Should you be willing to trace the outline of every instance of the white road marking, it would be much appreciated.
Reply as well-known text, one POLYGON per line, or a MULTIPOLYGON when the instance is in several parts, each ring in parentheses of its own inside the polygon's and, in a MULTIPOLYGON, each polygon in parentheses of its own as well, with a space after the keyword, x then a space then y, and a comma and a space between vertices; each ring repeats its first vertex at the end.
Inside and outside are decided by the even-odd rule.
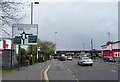
POLYGON ((115 72, 116 72, 118 71, 112 70, 110 71, 115 72))
POLYGON ((76 79, 77 82, 80 82, 78 81, 80 80, 76 79))

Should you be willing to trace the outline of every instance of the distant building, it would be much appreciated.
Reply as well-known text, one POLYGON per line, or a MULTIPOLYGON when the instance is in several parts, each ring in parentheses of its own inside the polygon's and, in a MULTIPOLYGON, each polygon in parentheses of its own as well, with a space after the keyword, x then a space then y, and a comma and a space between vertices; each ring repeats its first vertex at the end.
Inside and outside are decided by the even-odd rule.
POLYGON ((1 40, 0 43, 0 49, 11 49, 11 40, 1 40))
POLYGON ((1 40, 0 43, 0 67, 2 67, 4 69, 8 69, 13 67, 17 67, 18 60, 17 62, 16 58, 16 54, 15 56, 16 52, 13 45, 12 47, 11 45, 12 41, 9 39, 3 39, 5 40, 1 40))
POLYGON ((120 57, 120 48, 119 50, 118 46, 120 43, 120 41, 117 41, 115 42, 110 41, 108 42, 104 45, 100 46, 102 47, 102 57, 107 56, 116 57, 120 57))

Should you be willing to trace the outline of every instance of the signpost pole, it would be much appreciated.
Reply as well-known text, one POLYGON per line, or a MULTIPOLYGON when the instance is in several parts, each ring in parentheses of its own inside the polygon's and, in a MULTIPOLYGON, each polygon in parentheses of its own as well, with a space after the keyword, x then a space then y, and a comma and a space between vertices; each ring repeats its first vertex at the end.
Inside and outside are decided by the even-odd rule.
POLYGON ((12 63, 13 57, 12 59, 14 48, 13 50, 13 45, 11 40, 11 68, 12 70, 12 65, 13 61, 12 63))
MULTIPOLYGON (((13 43, 13 44, 18 45, 18 72, 20 70, 21 62, 22 61, 21 56, 20 49, 20 45, 31 45, 31 49, 32 47, 32 45, 37 45, 37 38, 38 34, 37 36, 38 32, 38 25, 36 24, 31 24, 33 25, 29 24, 15 24, 11 27, 13 27, 12 30, 12 35, 13 41, 12 39, 13 43), (33 31, 34 29, 34 33, 33 31)), ((31 51, 32 52, 32 48, 31 51)), ((32 55, 32 53, 30 54, 32 55)))
POLYGON ((40 46, 38 46, 37 49, 37 62, 40 62, 38 61, 39 57, 40 46))
POLYGON ((20 61, 21 57, 20 50, 20 45, 18 45, 18 71, 20 71, 20 61))

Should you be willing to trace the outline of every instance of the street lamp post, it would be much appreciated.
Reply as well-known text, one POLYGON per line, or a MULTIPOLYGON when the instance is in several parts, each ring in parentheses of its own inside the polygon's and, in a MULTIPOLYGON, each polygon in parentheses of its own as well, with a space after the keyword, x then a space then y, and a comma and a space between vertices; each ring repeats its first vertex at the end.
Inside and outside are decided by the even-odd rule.
POLYGON ((55 49, 54 54, 57 54, 56 47, 56 36, 57 32, 55 32, 55 49))
MULTIPOLYGON (((39 2, 31 2, 31 26, 33 23, 33 4, 39 4, 39 2)), ((31 46, 31 55, 32 53, 32 44, 31 46)))

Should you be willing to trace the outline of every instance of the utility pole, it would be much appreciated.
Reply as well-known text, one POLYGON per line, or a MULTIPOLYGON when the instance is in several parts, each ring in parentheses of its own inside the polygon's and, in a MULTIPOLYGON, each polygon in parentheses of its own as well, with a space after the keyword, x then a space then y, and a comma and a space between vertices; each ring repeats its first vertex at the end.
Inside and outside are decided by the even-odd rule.
POLYGON ((93 39, 91 37, 91 58, 93 58, 93 51, 92 53, 93 49, 93 39))
POLYGON ((93 50, 93 39, 91 37, 91 50, 93 50))
POLYGON ((57 32, 55 32, 55 49, 54 54, 56 55, 57 54, 56 47, 57 43, 56 45, 56 36, 57 32))

